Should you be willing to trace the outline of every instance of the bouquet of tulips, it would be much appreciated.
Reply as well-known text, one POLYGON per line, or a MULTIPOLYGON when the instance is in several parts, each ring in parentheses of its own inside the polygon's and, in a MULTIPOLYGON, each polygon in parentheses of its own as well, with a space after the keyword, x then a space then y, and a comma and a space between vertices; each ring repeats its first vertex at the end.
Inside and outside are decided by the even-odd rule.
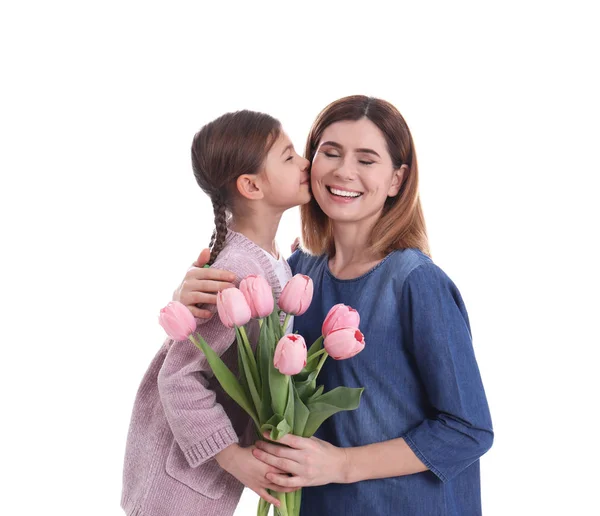
MULTIPOLYGON (((350 358, 362 350, 365 344, 364 337, 358 328, 360 318, 357 311, 343 304, 332 306, 322 326, 322 335, 307 349, 303 336, 296 334, 284 334, 290 316, 302 315, 311 303, 313 292, 313 281, 305 275, 296 275, 286 285, 276 306, 271 288, 263 277, 251 275, 241 281, 239 288, 227 289, 217 294, 217 310, 222 323, 229 328, 235 328, 238 348, 239 379, 234 375, 210 346, 196 332, 196 322, 190 311, 182 303, 172 302, 160 311, 159 323, 173 340, 190 340, 204 353, 211 368, 226 393, 247 412, 254 422, 260 439, 264 432, 270 432, 270 439, 276 441, 288 433, 310 438, 323 422, 338 411, 358 409, 363 388, 338 387, 328 392, 321 386, 317 387, 317 377, 328 355, 337 360, 350 358), (254 353, 244 326, 252 319, 259 319, 260 331, 254 353)), ((289 493, 271 493, 281 501, 280 507, 274 509, 277 516, 296 516, 300 513, 301 490, 289 493)), ((258 508, 258 516, 266 516, 271 505, 261 498, 258 508)))

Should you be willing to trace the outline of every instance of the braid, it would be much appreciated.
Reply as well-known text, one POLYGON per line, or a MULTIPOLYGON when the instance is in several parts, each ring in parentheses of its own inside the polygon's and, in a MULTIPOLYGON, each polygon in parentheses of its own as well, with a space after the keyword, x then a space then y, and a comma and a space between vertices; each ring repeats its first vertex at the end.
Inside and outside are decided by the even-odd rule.
POLYGON ((209 247, 210 250, 213 246, 215 242, 217 231, 216 233, 216 228, 212 233, 210 242, 209 247))
POLYGON ((213 205, 215 221, 215 229, 212 236, 210 245, 211 249, 211 256, 208 265, 212 265, 223 248, 224 246, 227 233, 226 216, 226 204, 220 197, 220 196, 213 199, 213 205))

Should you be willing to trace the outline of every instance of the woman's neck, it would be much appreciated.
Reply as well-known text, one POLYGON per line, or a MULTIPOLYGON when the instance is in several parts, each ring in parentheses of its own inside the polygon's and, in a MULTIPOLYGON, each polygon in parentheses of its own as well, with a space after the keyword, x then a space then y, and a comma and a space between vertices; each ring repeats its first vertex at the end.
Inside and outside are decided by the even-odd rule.
POLYGON ((278 258, 278 252, 275 239, 281 216, 271 216, 262 218, 254 214, 250 216, 243 217, 234 215, 230 224, 230 229, 243 235, 260 247, 274 256, 278 258))
POLYGON ((334 275, 340 279, 351 279, 362 275, 367 272, 381 261, 383 257, 374 254, 369 245, 372 227, 358 228, 356 223, 346 223, 334 222, 333 227, 333 233, 335 248, 335 254, 329 261, 329 268, 334 275))

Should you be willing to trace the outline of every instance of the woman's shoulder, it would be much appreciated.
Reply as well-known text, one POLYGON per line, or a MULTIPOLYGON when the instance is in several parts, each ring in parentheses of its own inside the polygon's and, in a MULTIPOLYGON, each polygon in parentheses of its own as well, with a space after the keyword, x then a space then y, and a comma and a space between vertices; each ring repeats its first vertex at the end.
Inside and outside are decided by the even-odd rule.
POLYGON ((415 270, 421 268, 426 268, 430 266, 434 266, 432 259, 421 251, 414 248, 407 248, 405 249, 398 249, 389 254, 385 260, 386 270, 386 274, 390 274, 396 278, 404 280, 415 270))
POLYGON ((453 297, 460 296, 460 292, 455 284, 445 271, 428 256, 419 250, 413 248, 396 251, 390 257, 392 260, 393 275, 396 282, 397 291, 402 292, 407 295, 413 295, 418 292, 420 296, 429 295, 437 295, 443 292, 450 293, 453 297))
POLYGON ((441 285, 454 286, 451 280, 443 270, 427 255, 418 249, 410 248, 394 251, 388 258, 390 273, 402 287, 406 282, 413 285, 424 284, 436 284, 441 285))

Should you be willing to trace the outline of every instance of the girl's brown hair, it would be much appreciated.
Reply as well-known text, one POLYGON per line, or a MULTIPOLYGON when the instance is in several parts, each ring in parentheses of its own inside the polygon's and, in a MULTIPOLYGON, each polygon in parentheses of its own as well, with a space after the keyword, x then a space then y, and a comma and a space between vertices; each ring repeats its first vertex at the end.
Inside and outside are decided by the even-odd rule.
MULTIPOLYGON (((342 98, 328 105, 317 117, 310 131, 306 144, 305 157, 312 162, 324 131, 331 124, 342 121, 355 121, 366 118, 375 124, 382 132, 395 169, 407 164, 408 169, 403 176, 401 188, 396 196, 387 198, 380 218, 372 230, 370 246, 376 255, 386 255, 396 249, 416 248, 429 255, 429 247, 425 223, 418 191, 418 165, 412 135, 402 115, 392 104, 380 99, 359 95, 342 98)), ((301 207, 302 231, 303 243, 307 250, 314 254, 326 253, 333 257, 335 250, 331 221, 313 197, 310 202, 301 207)))
POLYGON ((191 150, 193 173, 198 184, 209 197, 213 205, 215 228, 210 242, 211 254, 209 265, 213 263, 224 246, 227 233, 227 219, 231 212, 236 179, 242 174, 259 174, 270 149, 281 133, 281 123, 267 114, 245 110, 225 114, 204 126, 194 136, 191 150))

